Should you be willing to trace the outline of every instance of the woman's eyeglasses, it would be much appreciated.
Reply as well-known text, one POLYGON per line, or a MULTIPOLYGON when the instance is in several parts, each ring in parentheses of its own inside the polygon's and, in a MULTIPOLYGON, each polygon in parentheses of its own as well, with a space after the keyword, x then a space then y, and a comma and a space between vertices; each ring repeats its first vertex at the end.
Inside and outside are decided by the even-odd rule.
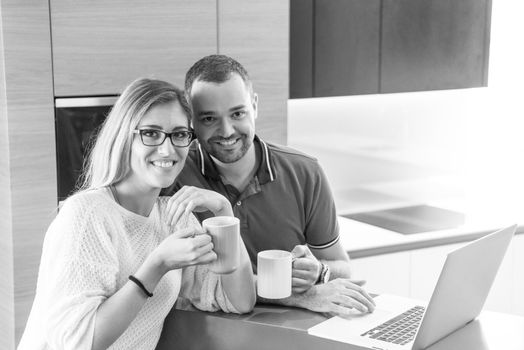
POLYGON ((167 137, 169 137, 173 146, 178 147, 186 147, 190 145, 195 136, 193 131, 186 129, 176 130, 170 133, 161 130, 153 129, 137 129, 133 130, 133 134, 139 134, 142 142, 145 146, 158 146, 162 145, 167 137))

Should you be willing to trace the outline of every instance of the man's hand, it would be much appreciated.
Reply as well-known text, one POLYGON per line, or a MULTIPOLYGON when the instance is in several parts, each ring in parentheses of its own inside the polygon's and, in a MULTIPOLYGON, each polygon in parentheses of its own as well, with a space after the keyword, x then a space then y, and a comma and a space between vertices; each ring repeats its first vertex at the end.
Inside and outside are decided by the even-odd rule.
POLYGON ((321 271, 322 265, 311 252, 307 246, 303 245, 296 245, 292 251, 293 262, 292 265, 292 293, 303 293, 312 287, 317 281, 321 271))
POLYGON ((373 312, 375 308, 375 303, 372 297, 361 287, 366 282, 346 279, 336 279, 324 284, 316 285, 303 294, 303 298, 300 306, 316 312, 326 313, 332 316, 337 316, 346 317, 355 313, 355 309, 363 313, 369 312, 373 312))

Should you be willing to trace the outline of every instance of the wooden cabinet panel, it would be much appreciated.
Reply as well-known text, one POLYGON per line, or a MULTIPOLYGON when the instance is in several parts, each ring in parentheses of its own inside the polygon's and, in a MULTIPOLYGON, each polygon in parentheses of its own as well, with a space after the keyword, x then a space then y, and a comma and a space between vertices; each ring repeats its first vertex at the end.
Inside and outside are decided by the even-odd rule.
POLYGON ((514 237, 512 244, 513 246, 513 287, 512 302, 513 308, 512 312, 522 316, 524 316, 524 234, 519 234, 514 237))
MULTIPOLYGON (((410 295, 414 298, 429 301, 445 261, 448 253, 464 245, 466 243, 455 244, 411 251, 411 288, 410 295)), ((512 274, 512 247, 510 246, 502 263, 486 301, 484 308, 488 310, 503 312, 511 312, 512 274)))
POLYGON ((1 0, 0 5, 0 187, 0 206, 2 214, 0 220, 0 349, 10 350, 14 349, 23 332, 33 300, 44 233, 55 214, 57 188, 56 180, 55 144, 51 50, 49 20, 49 5, 47 1, 31 0, 1 0))
POLYGON ((51 0, 51 19, 55 96, 75 96, 117 94, 131 81, 141 76, 154 77, 172 82, 182 87, 185 73, 192 63, 202 56, 216 52, 217 48, 216 40, 217 36, 216 0, 174 0, 170 1, 152 0, 121 0, 105 1, 51 0))
POLYGON ((381 49, 381 93, 473 87, 486 85, 486 81, 490 23, 491 0, 383 0, 382 42, 381 49))
POLYGON ((410 296, 416 299, 427 301, 429 301, 440 274, 448 253, 464 244, 453 244, 411 251, 411 267, 410 296))
POLYGON ((218 52, 235 58, 246 68, 253 82, 255 92, 258 94, 259 102, 258 106, 257 133, 269 141, 285 144, 287 136, 287 103, 289 88, 289 1, 276 0, 266 1, 242 0, 218 0, 218 22, 219 28, 218 43, 218 52))
POLYGON ((292 1, 291 14, 291 98, 298 98, 363 94, 464 88, 486 86, 487 82, 491 17, 491 0, 317 0, 301 1, 292 1), (313 12, 313 23, 308 23, 309 11, 313 12), (312 80, 309 79, 309 65, 312 65, 312 80), (308 93, 310 83, 313 91, 308 93), (311 44, 313 52, 308 52, 311 44), (310 40, 311 31, 315 32, 310 40))
POLYGON ((380 0, 315 0, 315 8, 314 95, 314 97, 374 93, 379 92, 379 52, 380 0))
MULTIPOLYGON (((438 279, 448 253, 464 245, 465 243, 448 245, 356 259, 352 260, 354 278, 367 280, 366 288, 371 292, 395 294, 425 301, 429 301, 438 279)), ((484 306, 486 310, 524 315, 524 304, 521 299, 524 294, 524 234, 515 236, 503 260, 484 306)))
POLYGON ((512 242, 509 247, 500 266, 483 308, 486 310, 508 313, 514 313, 514 309, 512 300, 513 288, 513 273, 514 265, 513 267, 514 242, 512 242))
POLYGON ((313 96, 313 56, 314 54, 313 41, 314 0, 290 0, 290 39, 290 67, 290 98, 307 98, 313 96))

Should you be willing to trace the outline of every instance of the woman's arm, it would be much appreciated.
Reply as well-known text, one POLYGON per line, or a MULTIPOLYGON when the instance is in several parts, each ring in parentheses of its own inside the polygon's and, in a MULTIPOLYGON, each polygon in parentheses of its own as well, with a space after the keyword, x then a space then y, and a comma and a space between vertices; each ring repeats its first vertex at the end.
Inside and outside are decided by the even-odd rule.
POLYGON ((252 310, 256 302, 256 297, 255 284, 250 259, 248 253, 242 240, 240 240, 239 255, 240 253, 240 263, 237 269, 233 273, 220 275, 223 289, 229 300, 240 313, 246 313, 252 310))
MULTIPOLYGON (((231 205, 225 197, 217 192, 190 186, 184 186, 169 199, 166 212, 168 213, 167 217, 171 224, 175 224, 183 217, 194 211, 211 211, 216 216, 234 216, 231 205)), ((239 254, 240 262, 239 267, 233 273, 229 274, 219 275, 225 293, 230 301, 237 310, 242 313, 248 312, 252 310, 256 301, 256 295, 254 278, 248 253, 242 240, 240 240, 239 254)))
MULTIPOLYGON (((211 238, 207 235, 194 235, 200 233, 194 228, 187 228, 179 231, 167 237, 148 257, 134 275, 145 287, 149 292, 153 292, 163 275, 171 270, 188 266, 208 263, 216 259, 216 255, 212 250, 211 238)), ((147 299, 146 294, 133 281, 128 281, 123 287, 100 305, 97 311, 92 349, 106 349, 126 330, 143 306, 147 299)))
MULTIPOLYGON (((128 281, 124 286, 100 305, 96 313, 96 318, 92 349, 106 349, 118 339, 124 332, 134 319, 147 300, 146 294, 132 281, 128 281)), ((149 291, 153 291, 163 275, 160 266, 148 258, 136 272, 134 276, 140 280, 149 291)))

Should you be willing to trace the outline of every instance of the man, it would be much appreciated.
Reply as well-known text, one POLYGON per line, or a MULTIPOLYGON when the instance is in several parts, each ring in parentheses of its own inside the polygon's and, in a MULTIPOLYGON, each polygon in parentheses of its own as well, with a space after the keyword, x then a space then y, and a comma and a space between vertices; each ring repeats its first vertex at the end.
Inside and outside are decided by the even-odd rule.
MULTIPOLYGON (((338 315, 346 315, 356 309, 362 312, 371 312, 374 308, 374 301, 361 287, 362 282, 349 280, 350 274, 349 259, 339 240, 339 230, 333 198, 325 176, 316 159, 286 147, 264 142, 255 133, 258 100, 247 72, 240 63, 225 55, 212 55, 203 58, 194 64, 187 73, 185 83, 186 96, 192 110, 192 122, 198 141, 192 145, 185 167, 174 186, 166 192, 170 194, 185 185, 207 188, 221 193, 229 199, 241 224, 241 233, 255 270, 257 252, 268 249, 279 249, 291 251, 296 259, 293 263, 293 293, 291 297, 275 301, 263 300, 259 301, 306 308, 315 311, 338 315)), ((207 216, 200 213, 199 219, 203 220, 207 216)))

